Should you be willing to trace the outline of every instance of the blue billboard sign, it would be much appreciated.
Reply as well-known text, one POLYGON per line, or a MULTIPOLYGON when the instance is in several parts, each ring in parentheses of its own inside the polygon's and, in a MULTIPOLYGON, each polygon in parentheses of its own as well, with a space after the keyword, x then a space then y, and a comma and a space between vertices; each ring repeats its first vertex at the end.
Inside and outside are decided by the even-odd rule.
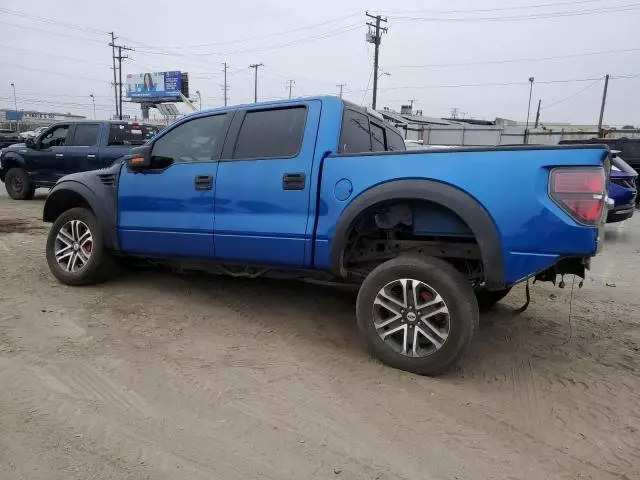
POLYGON ((22 112, 17 111, 13 110, 7 110, 5 114, 7 122, 8 121, 18 121, 22 120, 22 112))
POLYGON ((178 98, 182 88, 182 80, 180 71, 171 71, 167 72, 151 72, 136 74, 128 74, 126 78, 126 96, 132 99, 145 99, 178 98))

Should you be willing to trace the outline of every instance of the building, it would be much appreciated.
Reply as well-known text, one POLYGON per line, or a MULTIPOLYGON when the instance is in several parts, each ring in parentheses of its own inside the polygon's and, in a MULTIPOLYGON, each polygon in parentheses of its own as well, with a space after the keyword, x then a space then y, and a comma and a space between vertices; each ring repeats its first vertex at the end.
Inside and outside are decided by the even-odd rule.
POLYGON ((44 126, 63 121, 69 121, 86 120, 85 116, 76 115, 69 113, 44 112, 29 110, 20 110, 18 111, 6 109, 0 109, 0 125, 3 125, 3 128, 7 128, 10 124, 14 125, 17 119, 20 125, 20 130, 31 129, 40 126, 44 126))

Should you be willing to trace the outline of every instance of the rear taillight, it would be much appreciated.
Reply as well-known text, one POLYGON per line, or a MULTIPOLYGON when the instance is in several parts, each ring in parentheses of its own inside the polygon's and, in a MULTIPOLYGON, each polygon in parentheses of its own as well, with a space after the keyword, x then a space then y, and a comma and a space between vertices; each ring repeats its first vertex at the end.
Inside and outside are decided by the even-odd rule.
POLYGON ((595 224, 600 221, 605 203, 605 187, 606 180, 603 168, 557 168, 551 171, 550 188, 550 195, 564 210, 581 223, 595 224))

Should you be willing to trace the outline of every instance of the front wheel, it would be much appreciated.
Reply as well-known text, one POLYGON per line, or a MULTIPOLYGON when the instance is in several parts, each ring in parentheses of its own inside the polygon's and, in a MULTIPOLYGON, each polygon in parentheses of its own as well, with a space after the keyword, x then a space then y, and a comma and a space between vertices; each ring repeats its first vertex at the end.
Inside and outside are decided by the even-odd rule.
POLYGON ((100 225, 91 211, 85 208, 73 208, 66 211, 57 218, 49 233, 46 248, 46 256, 49 267, 54 276, 61 282, 68 285, 85 285, 97 283, 105 280, 112 271, 112 259, 110 254, 104 247, 100 225))
POLYGON ((7 172, 4 181, 7 192, 10 197, 15 200, 20 200, 31 199, 35 190, 29 177, 23 169, 17 167, 13 167, 7 172))
POLYGON ((379 265, 365 278, 358 295, 356 312, 359 329, 372 353, 384 363, 395 368, 425 375, 436 375, 444 372, 461 358, 466 351, 478 326, 478 309, 473 290, 465 277, 449 264, 442 260, 430 257, 401 256, 379 265))

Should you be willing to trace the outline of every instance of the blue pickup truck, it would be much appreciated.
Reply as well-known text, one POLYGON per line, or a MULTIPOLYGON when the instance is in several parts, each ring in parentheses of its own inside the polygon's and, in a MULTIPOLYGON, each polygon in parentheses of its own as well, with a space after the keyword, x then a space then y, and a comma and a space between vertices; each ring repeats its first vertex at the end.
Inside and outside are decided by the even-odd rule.
POLYGON ((530 278, 555 281, 558 274, 583 275, 600 243, 600 230, 607 211, 606 187, 610 168, 609 151, 603 146, 507 147, 406 152, 402 136, 375 113, 331 96, 238 106, 198 112, 172 125, 142 147, 134 148, 126 161, 110 168, 66 176, 59 180, 44 203, 43 221, 53 223, 46 245, 46 257, 52 273, 65 285, 84 285, 106 280, 117 256, 146 258, 178 267, 246 277, 273 276, 347 283, 360 287, 356 307, 357 324, 367 345, 376 356, 390 366, 422 374, 438 374, 461 358, 478 327, 479 308, 488 308, 506 295, 511 287, 530 278))
POLYGON ((50 188, 62 177, 71 173, 93 170, 109 166, 117 159, 126 155, 133 146, 143 144, 158 132, 158 127, 120 121, 83 121, 59 123, 52 126, 33 139, 29 139, 24 143, 15 144, 3 149, 0 155, 0 181, 4 182, 7 192, 12 199, 21 200, 32 199, 36 188, 44 187, 50 188))

